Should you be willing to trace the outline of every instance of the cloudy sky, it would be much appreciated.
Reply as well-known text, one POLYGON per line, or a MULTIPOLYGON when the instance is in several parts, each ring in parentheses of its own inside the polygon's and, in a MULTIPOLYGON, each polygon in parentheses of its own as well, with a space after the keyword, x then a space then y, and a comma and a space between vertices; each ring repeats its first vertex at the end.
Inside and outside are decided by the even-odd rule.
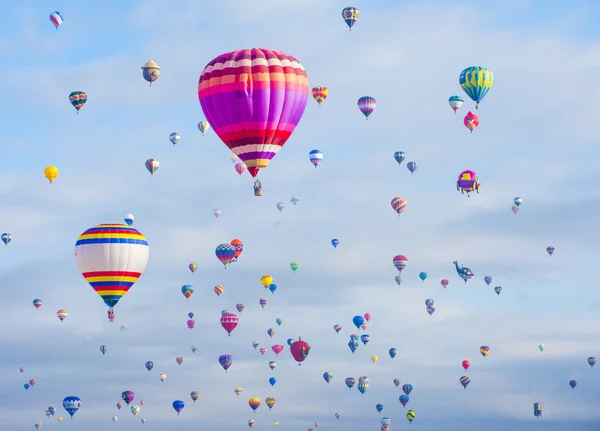
POLYGON ((596 290, 600 165, 599 136, 600 91, 595 84, 600 66, 599 3, 591 0, 437 1, 365 1, 353 4, 362 11, 359 23, 349 33, 339 13, 348 4, 335 0, 255 0, 250 7, 240 0, 83 3, 75 0, 33 1, 3 8, 4 24, 0 30, 2 146, 0 231, 13 234, 13 241, 0 254, 3 320, 0 336, 0 414, 9 430, 29 429, 38 421, 47 429, 99 431, 107 428, 161 430, 172 425, 183 431, 221 427, 243 430, 251 417, 257 430, 268 430, 277 419, 282 430, 308 430, 318 420, 321 430, 379 430, 381 416, 392 418, 392 429, 407 429, 406 410, 415 410, 412 430, 500 430, 598 430, 599 370, 588 367, 587 356, 600 356, 599 299, 596 290), (278 48, 296 57, 306 68, 311 85, 327 85, 330 96, 320 109, 311 98, 299 127, 268 169, 261 171, 264 197, 253 197, 251 177, 235 174, 228 150, 212 130, 202 137, 195 125, 204 118, 197 97, 197 80, 206 63, 223 52, 250 47, 278 48), (150 243, 150 261, 142 277, 116 308, 116 323, 108 323, 105 305, 81 276, 73 257, 74 242, 85 229, 100 223, 121 222, 127 212, 136 215, 135 225, 150 243), (471 135, 461 120, 474 105, 467 100, 456 116, 446 103, 449 96, 462 93, 457 81, 461 69, 479 64, 495 71, 495 85, 479 108, 480 127, 471 135), (271 352, 262 357, 251 341, 266 347, 300 336, 312 345, 311 355, 299 368, 286 348, 270 371, 271 352), (353 316, 371 312, 370 343, 351 354, 347 346, 353 316), (225 272, 213 253, 216 246, 235 237, 245 242, 243 256, 225 272), (478 172, 482 193, 468 198, 455 190, 456 177, 465 168, 478 172), (229 339, 219 323, 220 310, 246 304, 238 327, 229 339), (138 417, 114 406, 128 388, 146 403, 138 417), (151 58, 162 67, 160 78, 150 89, 139 68, 151 58), (377 98, 377 108, 367 123, 355 102, 365 94, 377 98), (345 387, 345 377, 369 376, 371 389, 364 395, 345 387), (406 409, 401 407, 393 378, 415 386, 406 409), (397 287, 392 257, 399 253, 409 257, 402 285, 397 287), (71 421, 61 405, 63 397, 79 395, 83 405, 71 421), (86 91, 90 99, 77 116, 67 97, 73 90, 86 91), (414 176, 393 160, 393 153, 400 150, 420 166, 414 176), (475 277, 465 285, 453 270, 454 259, 473 269, 475 277), (390 209, 391 198, 404 195, 409 205, 400 218, 390 209), (275 295, 266 292, 258 279, 270 273, 279 287, 275 295), (60 168, 59 178, 50 186, 41 173, 48 164, 60 168), (225 375, 216 358, 225 352, 234 356, 234 364, 225 375), (63 12, 65 23, 56 31, 47 16, 53 9, 63 12), (144 168, 144 161, 152 156, 162 163, 153 179, 144 168), (315 170, 307 156, 315 147, 324 153, 323 163, 315 170), (179 288, 191 283, 197 291, 187 303, 179 288), (254 415, 247 400, 256 395, 264 402, 254 415), (188 331, 185 322, 189 311, 196 313, 196 329, 188 331), (516 195, 525 200, 516 216, 509 210, 516 195), (179 417, 170 406, 178 398, 187 403, 179 417), (433 297, 437 311, 429 317, 423 303, 433 297), (533 402, 543 403, 543 418, 533 418, 533 402), (278 399, 272 412, 263 404, 268 395, 278 399), (167 137, 172 131, 182 136, 175 149, 167 137), (58 415, 47 420, 43 411, 56 405, 58 415), (487 360, 478 353, 481 344, 492 347, 487 360), (472 379, 466 391, 457 380, 466 374, 472 379), (55 313, 67 308, 69 316, 61 324, 55 313), (225 288, 221 298, 212 293, 217 283, 225 288), (465 358, 473 362, 467 374, 460 365, 465 358), (327 370, 335 376, 328 385, 321 376, 327 370), (22 386, 31 378, 38 383, 26 392, 22 386), (194 404, 188 395, 198 389, 200 400, 194 404), (257 304, 261 295, 269 298, 264 310, 257 304), (36 297, 44 301, 37 311, 30 302, 36 297), (149 374, 143 366, 148 359, 156 365, 149 374), (300 263, 296 275, 288 268, 291 261, 300 263), (544 251, 549 244, 557 248, 552 258, 544 251), (194 275, 186 267, 191 261, 199 265, 194 275), (393 361, 387 353, 392 346, 399 350, 393 361), (442 277, 451 280, 447 290, 439 285, 442 277), (296 207, 288 202, 293 194, 301 200, 296 207), (274 207, 279 200, 287 204, 281 213, 274 207), (336 250, 329 243, 334 236, 341 240, 336 250), (174 361, 179 354, 186 358, 181 368, 174 361), (498 284, 504 288, 499 297, 491 289, 498 284), (232 389, 239 385, 245 390, 238 398, 232 389), (490 287, 483 282, 485 274, 494 277, 490 287), (417 276, 422 270, 429 275, 424 283, 417 276), (271 340, 266 329, 277 329, 271 340), (333 324, 344 327, 337 336, 333 324))

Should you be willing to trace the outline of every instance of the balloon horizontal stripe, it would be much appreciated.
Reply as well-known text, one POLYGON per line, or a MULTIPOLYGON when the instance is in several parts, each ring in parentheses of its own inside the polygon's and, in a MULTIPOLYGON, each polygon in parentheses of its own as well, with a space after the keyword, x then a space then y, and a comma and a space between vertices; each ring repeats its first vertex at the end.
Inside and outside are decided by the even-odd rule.
POLYGON ((298 82, 286 75, 285 78, 274 79, 272 73, 270 77, 253 77, 247 81, 235 81, 235 77, 232 77, 230 82, 215 78, 210 80, 210 82, 203 81, 199 84, 198 89, 199 97, 208 97, 236 91, 248 92, 264 90, 277 90, 296 91, 302 93, 307 93, 309 88, 308 81, 304 82, 298 82))
POLYGON ((88 272, 81 273, 86 279, 99 278, 109 278, 117 279, 128 278, 137 279, 141 274, 140 272, 122 271, 92 271, 88 272))
POLYGON ((95 289, 96 292, 102 297, 112 296, 121 297, 130 289, 128 288, 126 289, 119 289, 105 290, 101 290, 95 289))
POLYGON ((121 281, 116 280, 106 281, 101 281, 93 282, 88 279, 85 280, 97 291, 116 290, 127 290, 135 283, 136 279, 129 281, 125 281, 121 280, 121 281))
POLYGON ((139 245, 148 246, 147 240, 143 239, 137 239, 134 237, 126 238, 128 237, 100 237, 102 238, 97 238, 81 239, 76 242, 76 246, 81 245, 104 244, 110 243, 111 244, 135 244, 139 245))

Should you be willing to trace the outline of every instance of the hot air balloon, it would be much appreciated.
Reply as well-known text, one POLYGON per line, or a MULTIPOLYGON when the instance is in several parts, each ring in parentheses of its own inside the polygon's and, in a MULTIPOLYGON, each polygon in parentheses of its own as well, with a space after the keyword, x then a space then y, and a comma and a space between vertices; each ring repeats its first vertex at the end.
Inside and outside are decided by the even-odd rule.
POLYGON ((56 11, 52 12, 49 16, 50 21, 55 25, 55 29, 57 30, 64 20, 63 16, 60 12, 56 11))
POLYGON ((253 397, 255 398, 250 398, 248 403, 249 403, 250 408, 255 412, 258 408, 260 405, 260 400, 261 399, 253 397))
POLYGON ((402 387, 403 392, 407 395, 410 395, 413 389, 413 386, 410 384, 404 384, 402 387))
POLYGON ((215 253, 217 257, 223 264, 225 268, 227 264, 231 263, 235 257, 236 251, 235 247, 230 244, 226 243, 222 243, 216 247, 215 253))
POLYGON ((470 382, 470 378, 467 376, 462 376, 459 380, 460 384, 466 389, 470 382))
POLYGON ((349 377, 345 379, 345 383, 350 390, 354 385, 355 383, 356 382, 354 378, 350 377, 349 377))
POLYGON ((479 180, 477 174, 473 171, 469 170, 465 170, 458 176, 457 185, 457 191, 461 191, 462 195, 466 192, 469 197, 471 192, 476 191, 479 195, 480 185, 479 180))
POLYGON ((519 197, 515 197, 513 201, 515 206, 520 207, 521 203, 522 205, 523 199, 519 197))
POLYGON ((216 285, 213 290, 217 296, 220 296, 223 292, 224 290, 222 286, 218 285, 216 285))
POLYGON ((57 177, 59 172, 57 167, 55 166, 47 166, 44 170, 44 175, 49 182, 52 183, 57 177))
POLYGON ((160 373, 159 378, 161 382, 164 382, 165 381, 167 377, 166 373, 160 373))
POLYGON ((445 288, 449 285, 449 281, 446 279, 442 279, 440 283, 443 288, 445 288))
POLYGON ((249 427, 251 428, 255 425, 255 421, 251 419, 248 422, 249 427))
POLYGON ((208 131, 210 128, 210 124, 206 121, 200 121, 197 126, 200 132, 204 135, 205 135, 206 131, 208 131))
POLYGON ((143 78, 151 84, 159 78, 160 72, 160 66, 152 60, 147 61, 141 68, 143 71, 143 78))
POLYGON ((346 7, 341 11, 342 16, 350 31, 354 24, 358 21, 360 13, 359 10, 353 7, 346 7))
POLYGON ((236 307, 237 311, 241 313, 244 309, 245 308, 244 304, 243 304, 240 303, 236 305, 236 307))
POLYGON ((357 386, 358 391, 362 394, 364 395, 364 394, 369 388, 369 383, 368 379, 361 381, 360 382, 360 378, 359 377, 359 382, 357 386))
POLYGON ((198 400, 200 395, 199 392, 200 391, 192 391, 190 394, 191 399, 195 402, 194 403, 198 400))
POLYGON ((177 358, 176 356, 176 362, 180 367, 184 361, 184 358, 182 356, 178 356, 177 358))
POLYGON ((493 86, 494 79, 494 75, 492 71, 486 68, 479 66, 471 66, 462 71, 459 77, 459 83, 461 87, 465 92, 476 104, 476 110, 481 101, 493 86))
POLYGON ((414 175, 414 172, 418 169, 418 165, 416 162, 412 161, 407 163, 407 169, 412 173, 410 174, 414 175))
POLYGON ((135 395, 133 391, 129 390, 125 391, 124 391, 121 396, 122 398, 126 403, 128 406, 135 397, 135 395))
POLYGON ((316 86, 312 88, 312 96, 316 102, 317 101, 319 108, 328 96, 328 88, 326 87, 320 86, 316 86))
POLYGON ((73 416, 78 410, 81 406, 81 399, 75 396, 69 396, 63 399, 63 407, 71 417, 72 418, 74 417, 73 416))
POLYGON ((293 57, 281 51, 254 48, 234 51, 220 55, 207 64, 200 77, 198 87, 198 96, 203 112, 219 137, 246 165, 252 177, 256 178, 260 169, 267 167, 271 160, 290 137, 303 115, 308 100, 308 77, 302 65, 293 57))
POLYGON ((407 201, 405 198, 401 197, 396 197, 392 199, 391 204, 391 205, 393 209, 398 215, 399 216, 405 209, 407 205, 407 201))
POLYGON ((519 209, 519 207, 515 205, 512 205, 511 208, 512 212, 516 215, 518 213, 519 209))
POLYGON ((376 355, 372 355, 374 356, 370 356, 372 357, 370 358, 373 363, 376 363, 378 360, 378 356, 376 355))
POLYGON ((421 272, 420 274, 419 272, 419 277, 423 282, 425 281, 427 277, 427 273, 423 272, 421 272))
POLYGON ((246 166, 244 163, 240 162, 239 162, 234 165, 234 167, 235 171, 241 176, 246 170, 246 166))
POLYGON ((170 134, 169 137, 170 142, 175 146, 180 140, 180 136, 178 133, 174 132, 170 134))
POLYGON ((538 346, 539 350, 543 352, 545 348, 545 345, 543 344, 539 344, 538 346))
POLYGON ((534 416, 539 418, 540 417, 542 416, 542 405, 543 404, 535 402, 537 403, 534 403, 534 416))
POLYGON ((192 345, 191 348, 192 351, 195 355, 195 353, 198 349, 199 348, 195 345, 192 345))
POLYGON ((276 204, 276 208, 281 212, 284 208, 285 206, 283 202, 279 202, 276 204))
POLYGON ((178 416, 181 411, 182 411, 185 406, 185 405, 184 401, 180 400, 176 400, 172 402, 173 409, 177 412, 178 416))
POLYGON ((159 168, 160 164, 156 159, 152 158, 146 160, 145 164, 146 168, 151 174, 152 177, 159 168))
POLYGON ((290 263, 290 269, 295 273, 297 271, 299 267, 298 263, 294 262, 290 263))
POLYGON ((238 397, 243 390, 242 388, 238 386, 239 387, 234 388, 234 391, 238 397))
POLYGON ((500 286, 496 286, 494 289, 495 293, 497 293, 498 296, 502 291, 502 287, 500 286))
POLYGON ((34 307, 37 309, 39 309, 42 305, 42 301, 39 299, 34 299, 33 302, 34 307))
POLYGON ((153 362, 151 361, 147 361, 145 364, 145 368, 150 372, 151 370, 154 366, 153 362))
POLYGON ((309 354, 311 349, 311 348, 307 342, 303 341, 300 336, 299 340, 294 342, 290 347, 290 351, 296 362, 297 360, 299 367, 309 354))
POLYGON ((264 308, 267 304, 267 299, 263 297, 259 299, 259 304, 264 310, 264 308))
POLYGON ((340 412, 336 412, 335 415, 336 419, 339 419, 341 417, 341 413, 340 412))
POLYGON ((596 362, 596 358, 594 357, 588 357, 587 361, 589 365, 593 368, 593 366, 594 366, 596 362))
POLYGON ((343 328, 339 325, 334 325, 333 329, 337 332, 335 333, 339 333, 339 331, 343 328))
POLYGON ((230 243, 230 245, 234 247, 235 251, 234 257, 232 261, 233 262, 237 262, 237 258, 242 254, 243 250, 243 242, 239 239, 233 239, 230 243))
POLYGON ((363 114, 366 118, 368 121, 368 118, 372 113, 376 107, 376 100, 372 97, 368 96, 364 96, 360 98, 359 97, 357 104, 359 109, 363 114))
POLYGON ((331 240, 331 244, 335 247, 333 248, 337 248, 337 246, 338 246, 340 242, 339 239, 335 238, 331 240))
POLYGON ((193 273, 197 270, 198 265, 195 263, 190 263, 188 266, 189 270, 193 273))
POLYGON ((81 91, 74 91, 69 94, 69 101, 79 114, 79 110, 83 107, 86 102, 88 98, 87 94, 85 92, 81 91))
POLYGON ((551 246, 548 246, 546 249, 547 252, 551 257, 555 251, 555 247, 551 246))
POLYGON ((221 210, 217 208, 216 207, 213 211, 214 216, 217 218, 221 215, 221 210))
POLYGON ((470 130, 471 134, 473 130, 477 128, 479 124, 479 120, 478 116, 469 111, 465 117, 463 121, 464 125, 470 130))
POLYGON ((106 346, 105 345, 101 345, 100 348, 101 353, 102 353, 104 356, 107 351, 108 350, 106 346))
POLYGON ((270 361, 269 364, 268 363, 270 369, 273 370, 276 366, 277 365, 275 361, 270 361))
POLYGON ((400 272, 405 268, 407 263, 407 259, 406 256, 402 255, 398 255, 393 258, 393 263, 397 270, 400 272))
POLYGON ((134 214, 127 214, 124 218, 125 223, 129 226, 132 226, 134 222, 135 218, 133 215, 134 214))
POLYGON ((184 285, 183 287, 182 285, 181 291, 185 298, 189 300, 189 298, 191 298, 194 292, 194 290, 193 286, 189 285, 184 285))
POLYGON ((390 348, 389 350, 389 354, 392 359, 397 355, 397 349, 395 348, 390 348))
POLYGON ((276 345, 271 346, 271 348, 276 355, 277 356, 283 351, 284 347, 284 346, 278 344, 274 344, 276 345))
POLYGON ((124 405, 120 402, 119 401, 116 405, 116 407, 120 410, 123 406, 124 405))
POLYGON ((312 164, 317 168, 317 167, 322 161, 323 157, 323 153, 316 149, 313 149, 309 154, 309 159, 312 164))
POLYGON ((414 420, 415 416, 415 414, 413 410, 409 410, 406 414, 406 416, 410 424, 414 420))
POLYGON ((267 397, 265 400, 266 405, 270 408, 269 409, 270 411, 275 404, 276 402, 276 399, 273 397, 267 397))
POLYGON ((406 154, 405 153, 401 151, 398 151, 394 153, 394 158, 397 162, 399 166, 400 166, 403 161, 405 160, 406 156, 406 154))
POLYGON ((480 352, 485 359, 489 354, 491 349, 487 346, 481 346, 480 348, 480 352))
POLYGON ((404 408, 409 401, 409 399, 408 395, 403 394, 399 396, 399 400, 401 404, 402 404, 404 408))
POLYGON ((462 363, 463 368, 467 371, 470 366, 470 361, 466 360, 463 360, 462 363))
POLYGON ((219 356, 218 360, 220 364, 226 372, 231 367, 232 363, 232 355, 226 354, 224 354, 219 356))
POLYGON ((63 309, 61 309, 57 311, 57 317, 59 318, 61 322, 67 317, 67 311, 63 309))
POLYGON ((5 245, 6 247, 8 244, 12 239, 12 235, 9 233, 2 233, 0 236, 0 238, 5 245))
POLYGON ((382 404, 378 404, 375 406, 377 411, 380 412, 383 410, 384 406, 382 404))
POLYGON ((328 383, 333 379, 333 374, 332 374, 329 372, 325 372, 323 375, 324 380, 328 383))
POLYGON ((228 333, 229 337, 231 333, 237 326, 238 324, 238 318, 236 314, 230 312, 226 312, 222 314, 220 319, 221 325, 228 333))
POLYGON ((456 114, 456 113, 463 103, 465 101, 459 96, 451 96, 448 101, 448 102, 450 106, 456 114))

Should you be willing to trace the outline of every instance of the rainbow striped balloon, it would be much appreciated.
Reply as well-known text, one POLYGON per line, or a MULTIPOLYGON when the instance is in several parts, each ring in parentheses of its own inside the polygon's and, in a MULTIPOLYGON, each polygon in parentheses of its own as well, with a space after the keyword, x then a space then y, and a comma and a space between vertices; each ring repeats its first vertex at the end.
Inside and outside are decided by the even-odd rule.
POLYGON ((149 257, 149 246, 144 236, 133 227, 122 224, 101 224, 87 230, 81 234, 75 245, 75 254, 76 262, 85 279, 102 298, 108 307, 114 307, 138 279, 145 268, 149 257))
POLYGON ((200 77, 198 87, 198 95, 200 104, 208 122, 222 141, 245 163, 251 176, 256 178, 259 169, 267 167, 270 161, 289 138, 302 117, 307 103, 309 87, 306 71, 298 60, 282 51, 252 48, 225 53, 217 57, 207 64, 200 77))

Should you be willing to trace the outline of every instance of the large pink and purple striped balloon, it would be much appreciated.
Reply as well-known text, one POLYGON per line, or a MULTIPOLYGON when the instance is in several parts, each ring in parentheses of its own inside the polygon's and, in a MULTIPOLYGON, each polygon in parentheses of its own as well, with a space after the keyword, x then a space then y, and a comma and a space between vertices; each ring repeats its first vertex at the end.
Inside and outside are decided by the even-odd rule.
POLYGON ((267 167, 270 161, 289 138, 301 119, 307 103, 309 88, 307 75, 302 65, 293 57, 281 51, 254 48, 235 51, 220 55, 207 64, 200 77, 198 87, 198 95, 201 106, 207 120, 220 138, 246 165, 250 174, 256 179, 259 169, 267 167))

